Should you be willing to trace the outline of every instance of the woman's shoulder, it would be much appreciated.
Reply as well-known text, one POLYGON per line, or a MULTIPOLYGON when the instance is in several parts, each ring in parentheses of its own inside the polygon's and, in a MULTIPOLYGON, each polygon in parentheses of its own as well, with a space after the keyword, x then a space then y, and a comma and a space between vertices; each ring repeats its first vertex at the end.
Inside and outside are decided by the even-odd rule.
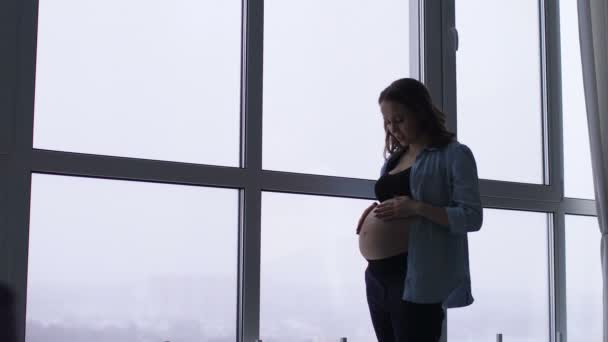
POLYGON ((445 150, 446 152, 444 155, 449 165, 453 165, 453 163, 457 163, 459 165, 465 164, 468 165, 475 165, 476 163, 475 157, 471 149, 466 145, 457 141, 454 141, 447 145, 445 150))
POLYGON ((455 161, 462 161, 466 160, 474 161, 475 158, 471 149, 467 145, 455 140, 446 145, 443 149, 444 153, 442 155, 448 162, 450 164, 455 161))
POLYGON ((471 149, 465 144, 462 143, 456 140, 454 140, 446 145, 444 150, 450 153, 472 153, 471 149))

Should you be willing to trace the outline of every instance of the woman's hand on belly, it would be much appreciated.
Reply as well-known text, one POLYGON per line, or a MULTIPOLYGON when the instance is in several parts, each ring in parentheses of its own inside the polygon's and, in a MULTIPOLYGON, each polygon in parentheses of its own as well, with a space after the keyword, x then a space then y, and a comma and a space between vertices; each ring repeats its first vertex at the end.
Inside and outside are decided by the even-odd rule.
POLYGON ((407 196, 398 196, 391 199, 385 201, 380 204, 375 208, 373 212, 376 217, 380 219, 385 221, 411 217, 417 215, 419 211, 420 202, 414 200, 407 196))

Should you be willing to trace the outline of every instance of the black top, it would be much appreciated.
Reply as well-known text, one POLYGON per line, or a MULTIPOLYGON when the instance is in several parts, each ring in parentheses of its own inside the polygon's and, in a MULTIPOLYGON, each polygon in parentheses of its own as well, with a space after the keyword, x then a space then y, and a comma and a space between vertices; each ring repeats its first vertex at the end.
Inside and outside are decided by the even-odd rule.
POLYGON ((375 184, 375 192, 377 200, 381 202, 392 198, 396 196, 411 196, 410 183, 409 185, 410 177, 410 173, 411 167, 395 174, 391 174, 387 173, 379 178, 375 184))
MULTIPOLYGON (((387 172, 380 177, 375 184, 375 192, 377 200, 381 202, 392 198, 396 196, 411 196, 410 183, 409 185, 411 167, 394 174, 390 174, 387 172)), ((398 255, 378 260, 369 260, 369 269, 372 273, 377 274, 391 273, 400 274, 405 271, 404 265, 407 265, 407 251, 398 255)), ((401 154, 392 156, 387 165, 387 170, 394 168, 401 154)))

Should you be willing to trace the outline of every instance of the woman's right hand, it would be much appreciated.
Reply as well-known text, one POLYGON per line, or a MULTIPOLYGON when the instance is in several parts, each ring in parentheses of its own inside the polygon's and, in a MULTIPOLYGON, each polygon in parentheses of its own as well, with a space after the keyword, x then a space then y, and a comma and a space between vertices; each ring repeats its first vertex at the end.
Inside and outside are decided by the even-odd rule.
POLYGON ((359 234, 362 227, 362 225, 364 221, 367 216, 378 204, 377 202, 374 202, 364 211, 359 220, 358 223, 356 231, 356 234, 359 234))

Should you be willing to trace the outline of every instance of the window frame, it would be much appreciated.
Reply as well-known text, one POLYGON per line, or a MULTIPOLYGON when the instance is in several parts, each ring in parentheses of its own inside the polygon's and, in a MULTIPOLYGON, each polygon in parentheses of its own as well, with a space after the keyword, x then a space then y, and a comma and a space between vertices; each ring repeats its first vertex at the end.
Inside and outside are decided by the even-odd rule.
MULTIPOLYGON (((0 136, 0 229, 5 248, 0 249, 0 280, 13 288, 16 295, 15 318, 19 342, 25 342, 25 324, 31 179, 32 173, 39 173, 239 189, 239 235, 237 313, 237 341, 253 341, 259 339, 261 191, 269 191, 366 199, 374 199, 372 180, 262 170, 262 112, 264 0, 242 0, 241 141, 241 167, 226 167, 43 150, 33 148, 33 126, 38 0, 8 0, 1 3, 0 43, 6 53, 0 55, 0 70, 5 77, 0 78, 0 136)), ((545 184, 529 184, 482 179, 480 184, 483 205, 487 208, 546 212, 549 216, 549 258, 550 342, 566 342, 565 243, 565 214, 596 216, 595 200, 564 198, 564 173, 561 101, 559 0, 538 0, 540 11, 541 56, 545 163, 545 184)), ((456 132, 457 122, 456 93, 456 61, 457 33, 455 29, 455 0, 402 0, 410 3, 411 75, 424 81, 438 103, 448 114, 448 127, 456 132)))

